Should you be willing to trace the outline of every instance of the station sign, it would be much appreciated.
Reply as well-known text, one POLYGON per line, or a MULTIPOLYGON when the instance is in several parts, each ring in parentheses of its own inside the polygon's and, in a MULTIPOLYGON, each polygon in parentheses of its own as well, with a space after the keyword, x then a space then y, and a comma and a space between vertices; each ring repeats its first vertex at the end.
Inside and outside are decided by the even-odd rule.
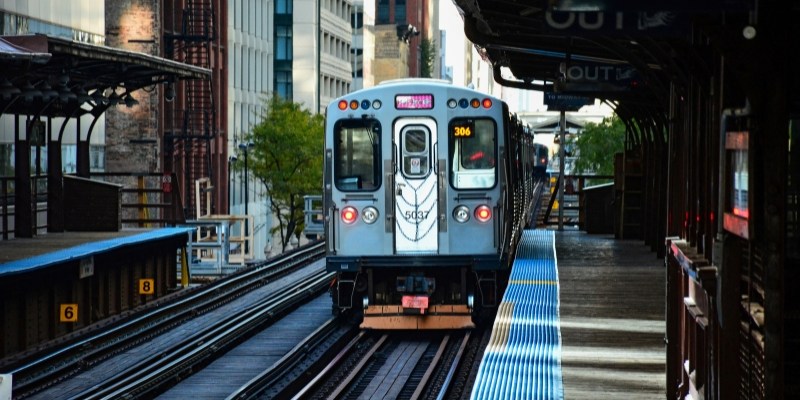
POLYGON ((81 259, 79 263, 79 278, 81 279, 89 277, 94 275, 94 261, 93 256, 89 256, 81 259))
POLYGON ((544 103, 547 107, 549 111, 568 111, 572 112, 577 111, 584 106, 594 104, 594 98, 582 96, 551 92, 544 92, 544 103))
POLYGON ((628 0, 547 0, 547 10, 556 11, 631 11, 637 12, 646 11, 657 11, 666 10, 678 12, 718 12, 749 11, 754 9, 754 0, 628 0))
POLYGON ((60 304, 59 311, 59 322, 78 322, 78 304, 70 303, 60 304))
POLYGON ((150 278, 146 278, 142 279, 139 279, 139 295, 151 295, 155 293, 155 284, 154 279, 150 278))
POLYGON ((637 86, 641 80, 640 75, 636 69, 626 64, 606 64, 579 62, 572 62, 565 70, 566 82, 559 85, 559 89, 566 92, 596 92, 627 91, 637 86))
POLYGON ((621 36, 634 37, 644 35, 658 37, 683 37, 690 29, 690 14, 671 11, 546 11, 543 29, 551 32, 576 35, 589 34, 601 34, 611 36, 621 36))

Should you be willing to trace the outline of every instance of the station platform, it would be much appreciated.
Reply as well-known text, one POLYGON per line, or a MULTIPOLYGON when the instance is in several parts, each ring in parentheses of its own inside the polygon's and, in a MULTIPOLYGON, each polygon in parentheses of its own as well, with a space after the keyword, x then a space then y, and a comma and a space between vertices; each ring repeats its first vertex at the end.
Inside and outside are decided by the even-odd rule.
POLYGON ((111 323, 115 318, 145 306, 173 293, 178 287, 177 275, 179 256, 186 247, 191 227, 108 232, 73 232, 48 234, 32 238, 0 241, 0 311, 0 359, 14 355, 21 356, 43 344, 67 340, 74 334, 96 323, 111 323))
POLYGON ((662 399, 666 397, 665 292, 665 265, 639 240, 617 240, 611 235, 592 235, 576 230, 555 231, 539 229, 524 232, 506 291, 472 391, 472 399, 662 399))

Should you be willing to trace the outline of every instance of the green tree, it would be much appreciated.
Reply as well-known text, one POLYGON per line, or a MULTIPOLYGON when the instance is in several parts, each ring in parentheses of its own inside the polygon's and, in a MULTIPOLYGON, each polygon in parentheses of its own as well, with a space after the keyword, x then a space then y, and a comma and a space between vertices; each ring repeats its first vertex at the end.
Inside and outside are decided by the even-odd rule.
POLYGON ((422 38, 420 42, 420 57, 421 63, 420 77, 425 78, 431 78, 433 75, 433 70, 435 54, 435 40, 430 40, 426 38, 422 38))
POLYGON ((313 114, 299 104, 282 98, 276 94, 265 99, 261 118, 247 137, 254 145, 249 154, 249 164, 255 177, 265 186, 271 209, 278 221, 278 225, 270 230, 270 234, 280 233, 282 252, 286 249, 292 235, 299 239, 304 227, 304 195, 321 192, 322 177, 324 118, 318 114, 313 114))
POLYGON ((595 173, 601 175, 614 175, 614 154, 624 150, 625 126, 619 117, 615 115, 603 119, 601 123, 587 123, 581 133, 567 142, 576 151, 575 173, 595 173))

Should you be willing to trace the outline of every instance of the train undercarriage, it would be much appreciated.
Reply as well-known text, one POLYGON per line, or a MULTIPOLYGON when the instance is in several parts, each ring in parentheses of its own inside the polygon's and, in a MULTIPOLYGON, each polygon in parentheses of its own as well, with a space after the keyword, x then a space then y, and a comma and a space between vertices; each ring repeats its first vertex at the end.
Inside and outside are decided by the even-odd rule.
POLYGON ((338 273, 330 289, 333 302, 333 312, 337 313, 350 310, 362 316, 361 328, 382 330, 391 329, 421 330, 434 329, 456 329, 473 328, 480 321, 494 314, 503 294, 508 278, 508 272, 503 270, 477 268, 473 265, 419 265, 407 267, 391 266, 361 266, 355 271, 342 271, 338 273))

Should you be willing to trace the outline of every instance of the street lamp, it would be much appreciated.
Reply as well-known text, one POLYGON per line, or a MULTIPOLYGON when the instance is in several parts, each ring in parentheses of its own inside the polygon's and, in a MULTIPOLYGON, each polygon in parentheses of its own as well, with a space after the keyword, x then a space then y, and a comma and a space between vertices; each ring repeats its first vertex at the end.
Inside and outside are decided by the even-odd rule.
POLYGON ((228 163, 228 172, 229 184, 227 196, 228 200, 228 214, 232 213, 232 193, 235 189, 235 178, 233 172, 233 164, 239 159, 234 155, 229 156, 228 163), (233 182, 232 184, 229 182, 233 182))
MULTIPOLYGON (((244 204, 245 210, 244 212, 246 217, 250 216, 249 215, 248 207, 249 199, 249 185, 248 162, 248 153, 250 149, 254 147, 254 143, 247 141, 249 142, 242 142, 238 144, 239 150, 243 153, 244 157, 244 172, 245 174, 244 179, 245 191, 244 204)), ((244 233, 245 237, 249 236, 249 222, 248 218, 246 218, 244 222, 244 233)), ((249 255, 249 241, 245 240, 244 245, 244 253, 249 255)))

